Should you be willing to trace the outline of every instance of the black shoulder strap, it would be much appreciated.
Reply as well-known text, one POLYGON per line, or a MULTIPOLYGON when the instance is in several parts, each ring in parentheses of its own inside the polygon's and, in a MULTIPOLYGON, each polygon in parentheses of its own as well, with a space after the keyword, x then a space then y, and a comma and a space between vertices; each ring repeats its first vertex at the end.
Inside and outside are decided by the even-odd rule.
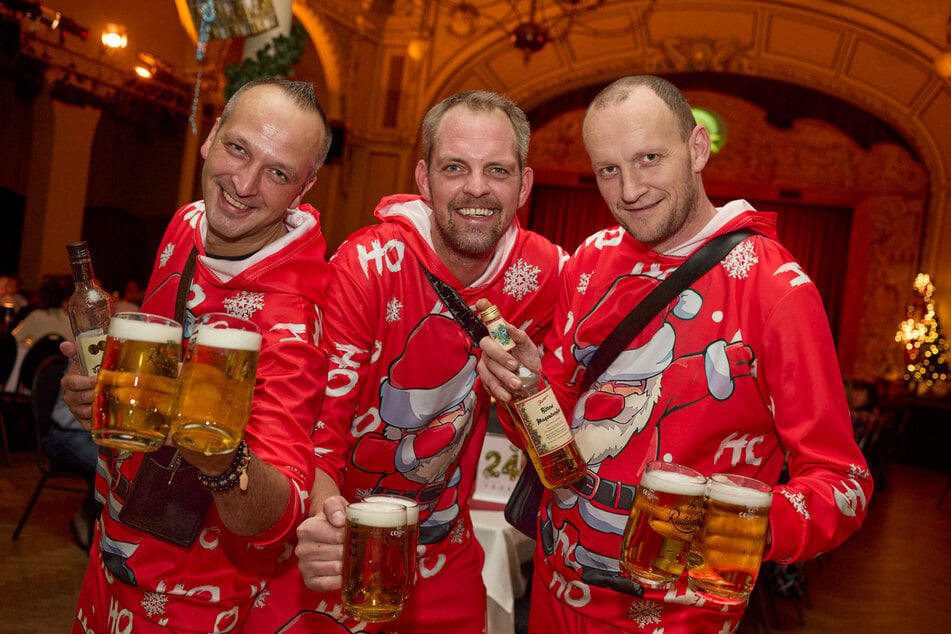
POLYGON ((193 280, 198 251, 196 246, 193 246, 185 265, 181 274, 177 291, 174 319, 180 324, 184 326, 185 306, 191 284, 193 280))
POLYGON ((645 297, 610 333, 595 353, 587 367, 582 383, 582 392, 586 391, 595 380, 603 374, 614 360, 649 322, 666 306, 681 293, 726 256, 738 244, 756 233, 747 229, 740 229, 720 235, 710 240, 675 270, 658 286, 645 297))
POLYGON ((452 314, 454 318, 470 337, 477 346, 482 338, 489 335, 488 331, 482 322, 468 306, 455 289, 442 280, 436 277, 420 264, 423 271, 439 297, 452 314))

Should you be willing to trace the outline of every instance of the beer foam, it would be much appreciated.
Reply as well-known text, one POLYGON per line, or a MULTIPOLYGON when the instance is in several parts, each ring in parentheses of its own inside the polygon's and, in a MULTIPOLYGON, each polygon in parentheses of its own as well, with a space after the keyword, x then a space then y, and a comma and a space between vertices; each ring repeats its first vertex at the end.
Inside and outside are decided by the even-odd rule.
POLYGON ((179 343, 182 337, 182 327, 178 325, 170 325, 166 323, 154 323, 124 318, 120 315, 116 315, 110 320, 108 335, 117 339, 161 343, 171 341, 179 343))
POLYGON ((419 510, 416 501, 406 497, 393 495, 371 495, 363 498, 364 502, 374 503, 399 504, 406 507, 407 521, 407 525, 413 525, 417 523, 419 510))
POLYGON ((759 490, 741 487, 726 480, 712 478, 709 482, 706 495, 710 498, 724 503, 751 508, 767 507, 771 506, 772 490, 759 490))
POLYGON ((389 502, 356 502, 348 505, 346 513, 347 519, 360 525, 387 528, 404 526, 404 514, 395 511, 404 510, 403 505, 389 502))
POLYGON ((195 333, 196 342, 203 346, 227 349, 255 351, 260 350, 262 337, 259 333, 230 328, 218 328, 212 327, 213 321, 208 324, 202 324, 195 333))
POLYGON ((665 492, 683 495, 703 496, 706 488, 706 482, 704 478, 674 471, 653 470, 645 472, 639 484, 643 487, 665 492))

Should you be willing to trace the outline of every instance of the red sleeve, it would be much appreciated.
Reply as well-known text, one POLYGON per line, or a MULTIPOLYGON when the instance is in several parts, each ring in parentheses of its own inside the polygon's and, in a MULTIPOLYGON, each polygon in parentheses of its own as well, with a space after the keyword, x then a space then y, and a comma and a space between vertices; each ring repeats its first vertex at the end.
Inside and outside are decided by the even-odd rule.
POLYGON ((764 333, 762 364, 757 370, 765 384, 775 415, 776 430, 788 454, 789 483, 775 487, 770 517, 771 545, 765 558, 785 562, 807 559, 832 549, 857 530, 865 517, 873 486, 866 462, 854 440, 844 390, 826 315, 814 286, 810 284, 793 289, 771 310, 764 333))

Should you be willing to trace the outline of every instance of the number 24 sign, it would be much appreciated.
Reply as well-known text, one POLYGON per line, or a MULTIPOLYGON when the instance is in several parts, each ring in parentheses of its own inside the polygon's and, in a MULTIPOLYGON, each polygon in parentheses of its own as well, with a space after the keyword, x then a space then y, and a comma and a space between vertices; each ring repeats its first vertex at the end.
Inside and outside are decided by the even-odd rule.
POLYGON ((504 503, 508 498, 523 467, 525 460, 523 452, 509 442, 503 434, 487 433, 480 457, 477 475, 476 489, 474 497, 485 500, 504 503))

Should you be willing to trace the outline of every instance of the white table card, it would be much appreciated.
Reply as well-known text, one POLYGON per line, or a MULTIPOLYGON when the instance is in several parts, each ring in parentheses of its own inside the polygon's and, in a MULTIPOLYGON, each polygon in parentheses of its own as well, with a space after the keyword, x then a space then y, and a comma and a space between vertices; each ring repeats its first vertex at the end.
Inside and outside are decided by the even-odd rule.
POLYGON ((474 498, 479 500, 504 504, 508 500, 526 460, 522 451, 510 443, 505 434, 487 433, 479 460, 474 498))

